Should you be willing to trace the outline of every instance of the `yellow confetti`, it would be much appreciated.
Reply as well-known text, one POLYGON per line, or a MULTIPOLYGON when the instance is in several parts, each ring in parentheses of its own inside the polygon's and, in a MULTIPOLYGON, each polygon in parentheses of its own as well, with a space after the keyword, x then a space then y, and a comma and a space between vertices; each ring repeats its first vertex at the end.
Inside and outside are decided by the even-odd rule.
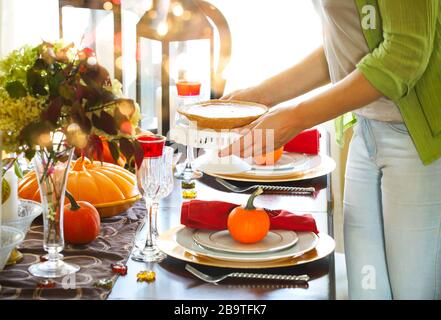
POLYGON ((137 274, 137 281, 140 282, 150 282, 155 281, 156 277, 156 276, 155 272, 151 271, 142 271, 138 273, 137 274))

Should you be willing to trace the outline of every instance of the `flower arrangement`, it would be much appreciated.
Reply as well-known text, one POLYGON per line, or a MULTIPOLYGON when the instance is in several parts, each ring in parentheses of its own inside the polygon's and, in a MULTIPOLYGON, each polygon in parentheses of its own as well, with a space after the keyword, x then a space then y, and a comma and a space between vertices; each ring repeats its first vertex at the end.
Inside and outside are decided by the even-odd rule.
MULTIPOLYGON (((77 49, 72 44, 64 46, 61 42, 53 43, 44 42, 34 47, 26 46, 14 51, 0 61, 0 129, 2 140, 1 148, 8 153, 22 154, 29 160, 33 159, 39 186, 43 211, 44 233, 44 247, 48 252, 48 262, 32 265, 29 270, 34 276, 57 277, 77 271, 76 267, 61 261, 59 253, 64 248, 63 223, 64 199, 68 174, 75 147, 90 159, 103 160, 103 137, 107 143, 112 156, 116 161, 122 153, 130 164, 139 166, 143 159, 143 150, 135 137, 140 116, 139 106, 132 100, 124 98, 118 81, 110 79, 108 71, 98 63, 95 53, 90 49, 77 49)), ((7 167, 3 171, 13 166, 19 176, 20 172, 16 157, 6 161, 7 167)))
POLYGON ((110 79, 109 74, 105 68, 99 65, 94 52, 90 49, 76 49, 72 44, 65 46, 61 43, 52 43, 44 42, 35 47, 25 46, 12 52, 0 62, 0 129, 3 133, 2 147, 6 152, 23 153, 29 160, 33 158, 37 149, 41 147, 50 147, 55 137, 65 145, 82 149, 83 154, 92 159, 102 160, 103 143, 99 136, 106 138, 113 157, 117 160, 121 152, 128 160, 139 164, 142 160, 142 150, 134 137, 140 117, 139 107, 134 101, 123 98, 120 82, 110 79))

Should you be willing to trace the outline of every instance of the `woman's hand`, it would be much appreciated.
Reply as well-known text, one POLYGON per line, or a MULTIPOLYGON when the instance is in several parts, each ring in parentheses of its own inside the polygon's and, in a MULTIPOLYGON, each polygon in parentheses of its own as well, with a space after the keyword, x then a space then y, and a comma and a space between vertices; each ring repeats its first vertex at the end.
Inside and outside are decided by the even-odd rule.
POLYGON ((221 100, 235 100, 240 101, 253 102, 265 105, 270 107, 272 106, 268 99, 265 99, 265 95, 263 94, 263 90, 256 86, 257 87, 252 87, 244 89, 237 90, 230 93, 222 97, 221 100))
POLYGON ((375 101, 384 96, 381 92, 377 90, 359 70, 354 70, 351 74, 346 77, 330 88, 294 106, 286 107, 278 107, 274 108, 269 112, 246 127, 240 129, 240 133, 244 135, 237 141, 228 147, 220 151, 220 156, 225 156, 234 154, 245 158, 274 150, 284 145, 292 138, 298 134, 303 130, 325 122, 345 113, 352 111, 375 101))
POLYGON ((304 129, 298 124, 302 123, 296 119, 294 107, 280 107, 273 109, 249 125, 235 130, 243 136, 228 147, 220 151, 219 155, 222 157, 233 154, 245 158, 260 155, 274 150, 283 146, 304 129))

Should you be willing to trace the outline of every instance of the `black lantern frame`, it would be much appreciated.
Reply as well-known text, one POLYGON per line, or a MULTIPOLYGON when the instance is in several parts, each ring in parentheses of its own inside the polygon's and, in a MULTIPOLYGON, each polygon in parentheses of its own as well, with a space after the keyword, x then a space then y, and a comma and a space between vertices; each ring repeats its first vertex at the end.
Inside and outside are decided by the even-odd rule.
POLYGON ((122 83, 123 80, 122 69, 118 67, 117 61, 121 59, 123 53, 122 50, 122 29, 121 6, 120 1, 90 0, 59 0, 59 27, 60 37, 63 37, 63 16, 62 12, 63 7, 70 7, 87 9, 94 10, 106 10, 104 7, 105 3, 108 2, 112 4, 113 19, 114 25, 114 56, 113 60, 114 64, 114 77, 122 83))
POLYGON ((170 61, 169 59, 171 42, 180 42, 194 40, 202 40, 206 39, 210 41, 210 76, 211 80, 210 97, 212 99, 218 98, 223 95, 225 84, 222 74, 230 59, 231 55, 231 35, 228 24, 225 18, 219 10, 211 4, 202 0, 184 0, 174 1, 182 6, 183 10, 191 12, 191 19, 184 19, 172 13, 171 6, 164 7, 161 0, 153 0, 152 8, 146 12, 137 24, 137 69, 136 92, 137 102, 142 106, 141 89, 141 82, 142 76, 140 51, 141 39, 155 40, 161 43, 162 56, 161 63, 161 128, 162 134, 167 134, 170 129, 170 61), (214 40, 215 32, 213 25, 217 27, 220 40, 220 49, 217 69, 215 70, 214 40), (168 32, 162 35, 158 33, 158 26, 165 21, 169 27, 168 32))

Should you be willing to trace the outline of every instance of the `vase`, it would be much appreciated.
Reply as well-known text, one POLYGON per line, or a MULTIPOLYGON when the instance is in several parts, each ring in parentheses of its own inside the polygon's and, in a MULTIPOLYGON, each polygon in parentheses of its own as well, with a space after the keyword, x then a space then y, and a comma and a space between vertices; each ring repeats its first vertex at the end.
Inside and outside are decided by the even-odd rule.
POLYGON ((64 248, 64 233, 63 229, 64 207, 64 203, 67 180, 74 149, 72 148, 67 148, 63 145, 59 145, 48 148, 40 148, 36 153, 33 160, 34 164, 34 168, 38 181, 42 210, 43 222, 44 226, 43 243, 44 250, 48 253, 45 257, 47 261, 34 264, 29 267, 29 271, 33 276, 48 278, 55 278, 78 272, 80 268, 76 265, 67 263, 62 260, 61 252, 64 248))

